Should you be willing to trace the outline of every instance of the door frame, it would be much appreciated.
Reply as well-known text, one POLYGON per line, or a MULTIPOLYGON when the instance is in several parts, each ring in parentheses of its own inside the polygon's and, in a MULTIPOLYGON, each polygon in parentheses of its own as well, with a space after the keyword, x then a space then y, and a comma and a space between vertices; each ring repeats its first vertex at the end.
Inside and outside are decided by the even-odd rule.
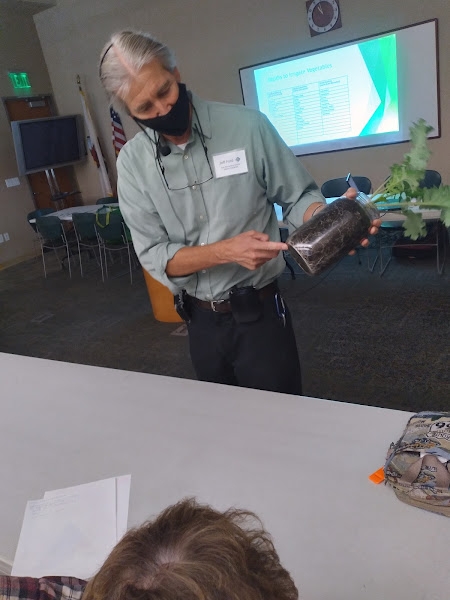
POLYGON ((55 102, 52 93, 44 93, 42 94, 33 94, 29 96, 25 94, 24 95, 6 96, 2 96, 1 99, 2 103, 8 122, 11 123, 6 105, 7 101, 17 100, 32 101, 44 100, 48 100, 49 106, 51 110, 52 116, 57 116, 57 111, 55 102))

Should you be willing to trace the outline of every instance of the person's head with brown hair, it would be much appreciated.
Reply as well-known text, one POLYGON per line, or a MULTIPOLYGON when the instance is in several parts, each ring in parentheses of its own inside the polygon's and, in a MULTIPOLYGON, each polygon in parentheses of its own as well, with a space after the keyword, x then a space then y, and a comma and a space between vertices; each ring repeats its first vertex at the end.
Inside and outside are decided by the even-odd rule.
POLYGON ((257 517, 251 512, 235 509, 220 512, 208 506, 198 504, 195 500, 187 499, 165 509, 156 519, 129 531, 115 547, 99 571, 89 582, 82 600, 298 600, 298 591, 288 571, 282 567, 270 537, 257 517))

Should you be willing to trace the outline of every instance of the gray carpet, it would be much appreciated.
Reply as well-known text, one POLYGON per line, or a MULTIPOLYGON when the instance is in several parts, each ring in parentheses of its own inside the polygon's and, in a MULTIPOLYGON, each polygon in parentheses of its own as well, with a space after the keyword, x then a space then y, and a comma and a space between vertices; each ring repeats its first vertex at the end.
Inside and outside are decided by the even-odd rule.
MULTIPOLYGON (((302 362, 305 395, 362 404, 413 411, 425 409, 450 410, 450 275, 438 276, 433 259, 394 259, 382 278, 367 270, 364 252, 361 266, 355 257, 348 257, 324 275, 315 279, 299 273, 293 282, 287 272, 279 281, 291 310, 302 362)), ((44 279, 40 260, 32 260, 0 272, 0 351, 44 358, 187 378, 195 378, 190 362, 187 337, 172 335, 179 325, 157 322, 153 316, 141 270, 135 270, 133 286, 120 263, 112 268, 112 278, 103 284, 94 261, 90 261, 87 277, 82 279, 75 264, 72 280, 54 261, 48 280, 44 279)))

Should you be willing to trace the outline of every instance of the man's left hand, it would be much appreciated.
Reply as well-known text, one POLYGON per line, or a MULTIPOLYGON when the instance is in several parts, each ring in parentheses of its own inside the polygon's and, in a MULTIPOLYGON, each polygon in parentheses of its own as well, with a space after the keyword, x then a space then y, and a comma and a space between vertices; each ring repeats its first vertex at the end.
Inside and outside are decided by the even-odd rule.
MULTIPOLYGON (((372 223, 368 233, 371 235, 376 235, 381 225, 381 219, 375 219, 372 223)), ((349 188, 344 195, 346 197, 350 199, 355 200, 358 193, 354 188, 349 188)), ((366 237, 360 241, 360 246, 366 247, 369 245, 369 241, 366 237)), ((354 255, 356 252, 356 250, 352 250, 349 254, 354 255)))

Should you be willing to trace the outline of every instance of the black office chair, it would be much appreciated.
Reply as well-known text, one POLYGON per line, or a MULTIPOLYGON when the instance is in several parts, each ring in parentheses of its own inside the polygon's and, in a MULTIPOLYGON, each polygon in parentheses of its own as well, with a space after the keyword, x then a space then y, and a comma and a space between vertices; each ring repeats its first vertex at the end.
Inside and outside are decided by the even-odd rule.
MULTIPOLYGON (((345 176, 340 178, 331 179, 324 182, 321 187, 321 193, 325 198, 340 197, 349 189, 345 176)), ((353 178, 360 191, 366 194, 370 194, 372 188, 372 184, 370 179, 364 176, 353 176, 353 178)))
POLYGON ((441 185, 442 179, 440 173, 434 170, 426 170, 424 177, 419 184, 419 187, 424 188, 428 188, 438 187, 441 185))
MULTIPOLYGON (((402 224, 402 221, 383 221, 378 235, 378 252, 370 270, 373 271, 376 263, 379 259, 379 273, 381 277, 384 274, 394 255, 394 248, 397 244, 403 255, 408 254, 408 248, 414 255, 414 249, 418 250, 420 245, 428 247, 436 248, 436 262, 438 274, 442 274, 446 257, 446 248, 448 241, 448 235, 445 227, 440 220, 427 225, 427 235, 416 240, 406 240, 402 224), (383 249, 388 249, 388 255, 386 261, 383 255, 383 249), (436 242, 430 242, 429 238, 434 238, 436 242), (400 242, 405 239, 405 243, 400 242)), ((425 189, 427 188, 440 187, 442 180, 440 173, 434 170, 426 170, 424 177, 419 184, 419 187, 425 189)))

